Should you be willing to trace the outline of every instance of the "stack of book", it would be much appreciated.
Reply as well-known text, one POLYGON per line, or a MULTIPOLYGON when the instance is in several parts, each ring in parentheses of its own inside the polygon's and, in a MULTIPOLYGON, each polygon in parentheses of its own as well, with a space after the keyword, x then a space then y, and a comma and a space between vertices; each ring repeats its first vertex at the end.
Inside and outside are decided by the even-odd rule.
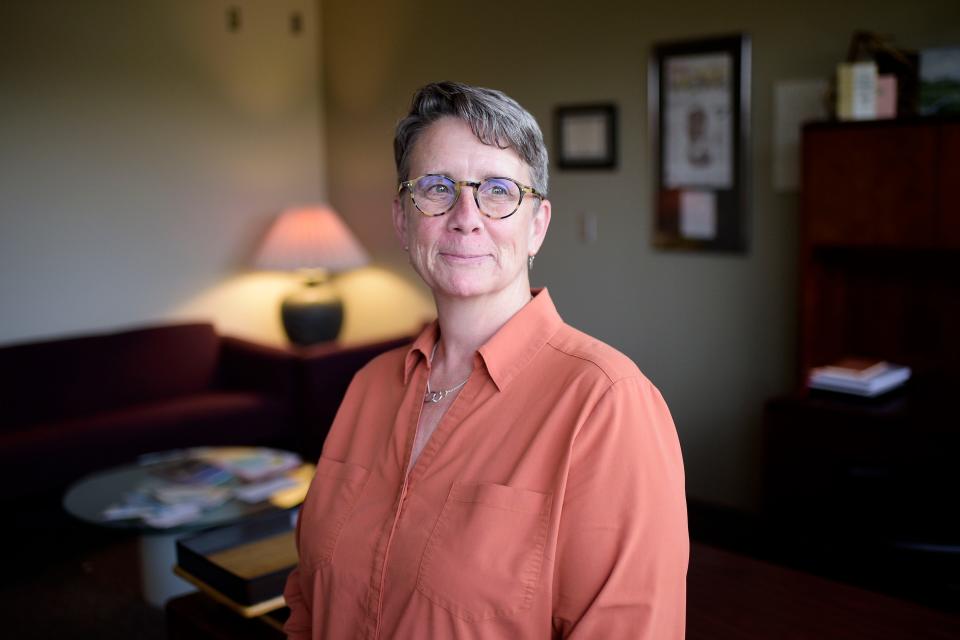
POLYGON ((911 368, 904 366, 896 365, 885 361, 856 358, 845 358, 833 364, 812 369, 808 379, 808 386, 811 388, 868 397, 876 396, 903 385, 911 377, 911 368))
POLYGON ((250 519, 239 524, 220 528, 179 539, 176 544, 177 565, 174 571, 247 618, 283 608, 284 604, 282 594, 287 577, 298 561, 295 534, 296 510, 286 510, 250 519))

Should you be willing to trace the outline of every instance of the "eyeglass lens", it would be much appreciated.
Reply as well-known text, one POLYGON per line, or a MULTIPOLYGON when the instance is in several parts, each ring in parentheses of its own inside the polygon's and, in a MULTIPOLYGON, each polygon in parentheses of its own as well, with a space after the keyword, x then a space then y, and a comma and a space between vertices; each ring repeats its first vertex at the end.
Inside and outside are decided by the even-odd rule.
MULTIPOLYGON (((491 178, 482 181, 476 191, 475 199, 481 212, 495 218, 511 214, 519 205, 522 193, 518 185, 511 180, 502 178, 491 178)), ((414 185, 413 190, 414 199, 419 209, 429 215, 440 215, 451 209, 457 200, 457 185, 453 180, 445 176, 435 175, 422 176, 414 185)))

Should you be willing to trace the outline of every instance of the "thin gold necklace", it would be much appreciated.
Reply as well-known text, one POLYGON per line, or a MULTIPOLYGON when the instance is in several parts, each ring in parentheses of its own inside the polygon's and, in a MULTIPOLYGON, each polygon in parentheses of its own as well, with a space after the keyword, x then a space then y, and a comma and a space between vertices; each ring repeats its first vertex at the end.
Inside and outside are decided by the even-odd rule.
MULTIPOLYGON (((426 403, 438 403, 442 400, 449 394, 457 390, 465 385, 469 379, 469 376, 460 383, 448 389, 433 391, 430 389, 429 376, 428 374, 427 387, 423 402, 426 403)), ((429 360, 431 366, 439 344, 439 339, 433 348, 429 360)))

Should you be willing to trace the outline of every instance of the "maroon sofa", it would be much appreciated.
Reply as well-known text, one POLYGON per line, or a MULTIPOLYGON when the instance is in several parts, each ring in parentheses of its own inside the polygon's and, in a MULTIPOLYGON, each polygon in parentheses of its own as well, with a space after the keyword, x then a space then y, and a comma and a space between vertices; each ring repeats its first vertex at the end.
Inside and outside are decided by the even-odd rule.
POLYGON ((87 472, 132 460, 144 452, 199 445, 252 444, 292 447, 296 441, 295 422, 296 359, 287 352, 217 335, 210 324, 182 324, 16 345, 0 349, 0 495, 9 498, 60 490, 65 484, 87 472))
POLYGON ((324 441, 344 395, 355 373, 374 357, 384 352, 410 344, 413 338, 409 336, 345 348, 330 343, 305 349, 300 353, 301 371, 298 377, 300 387, 298 409, 302 425, 299 431, 298 450, 305 459, 313 461, 318 459, 324 441))
POLYGON ((345 349, 330 345, 297 353, 218 335, 210 324, 182 324, 0 347, 0 501, 58 494, 66 485, 87 472, 130 461, 147 452, 202 445, 262 445, 297 450, 309 459, 317 456, 342 395, 355 371, 378 353, 408 341, 404 339, 345 349))

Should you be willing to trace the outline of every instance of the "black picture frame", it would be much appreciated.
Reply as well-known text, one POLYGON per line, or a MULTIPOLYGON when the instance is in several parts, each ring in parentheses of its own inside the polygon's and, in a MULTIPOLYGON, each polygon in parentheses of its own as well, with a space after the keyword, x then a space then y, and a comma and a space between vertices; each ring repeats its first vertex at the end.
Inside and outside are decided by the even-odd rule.
POLYGON ((648 74, 648 102, 654 162, 654 225, 651 243, 658 248, 742 253, 748 251, 750 212, 749 138, 750 124, 751 47, 749 35, 734 35, 664 43, 654 46, 648 74))
POLYGON ((571 170, 576 169, 606 170, 617 168, 617 110, 615 104, 605 103, 590 104, 566 105, 555 107, 555 129, 556 151, 555 155, 558 168, 571 170))

